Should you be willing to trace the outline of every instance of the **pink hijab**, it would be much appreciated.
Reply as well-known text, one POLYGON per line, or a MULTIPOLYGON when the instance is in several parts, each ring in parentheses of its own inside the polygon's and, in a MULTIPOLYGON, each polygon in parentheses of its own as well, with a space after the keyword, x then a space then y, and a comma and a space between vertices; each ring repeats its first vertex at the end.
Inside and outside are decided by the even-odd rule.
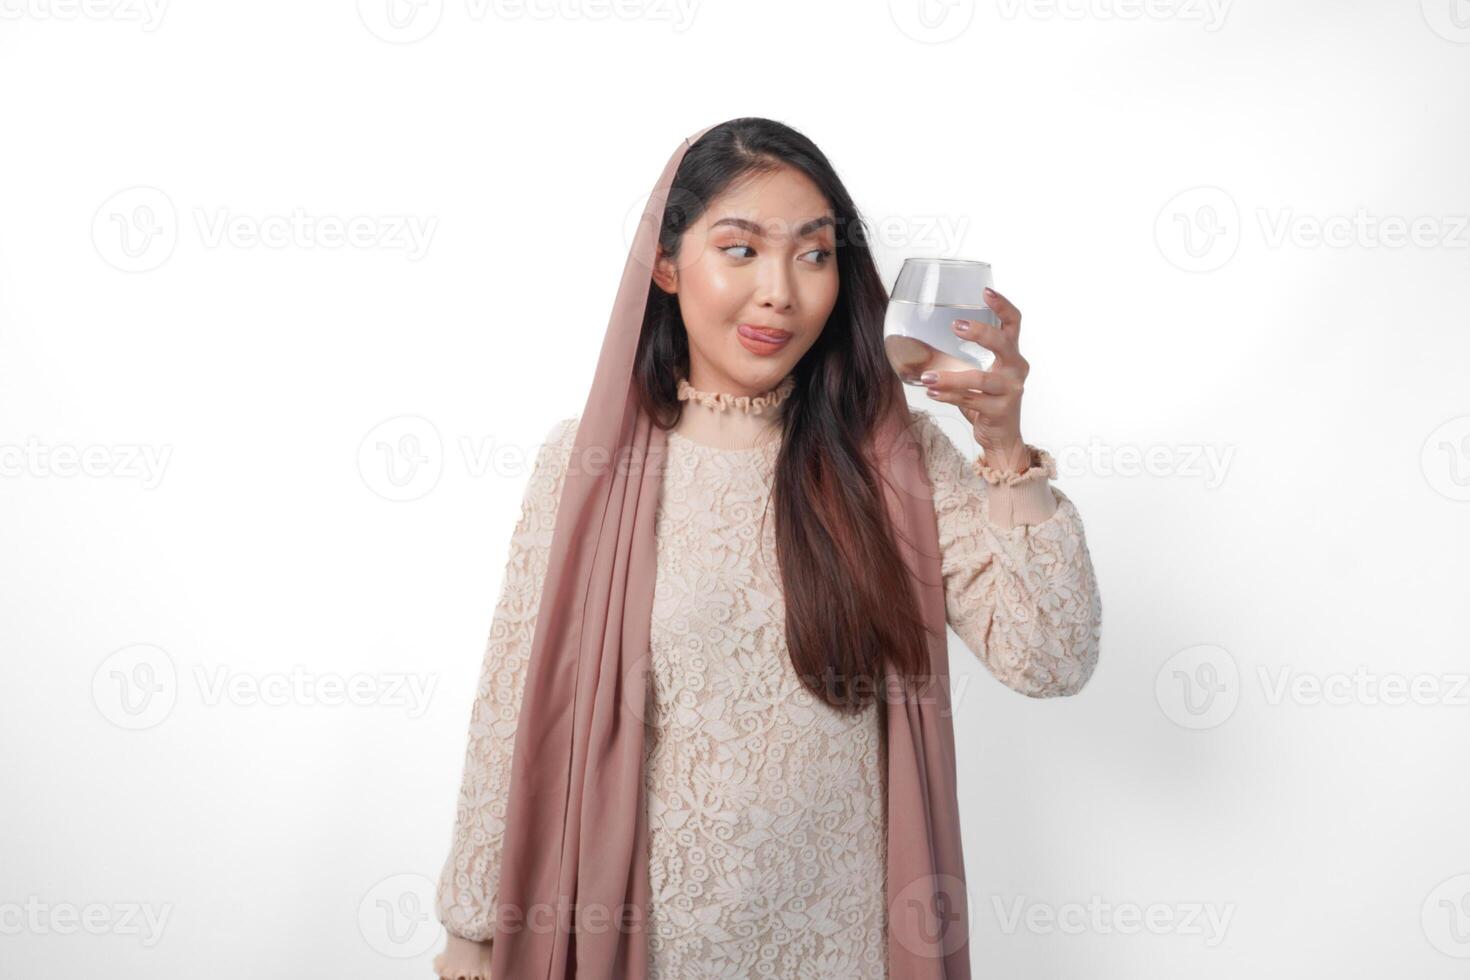
MULTIPOLYGON (((493 976, 521 980, 634 980, 648 976, 648 839, 643 786, 646 679, 656 562, 655 529, 667 435, 640 409, 632 373, 666 201, 683 155, 711 126, 678 145, 648 199, 623 274, 562 489, 514 744, 490 970, 493 976)), ((969 980, 968 924, 949 694, 944 596, 932 492, 901 402, 877 432, 872 450, 885 476, 885 498, 928 633, 931 677, 901 680, 887 665, 886 720, 888 827, 887 855, 889 976, 894 980, 969 980)))

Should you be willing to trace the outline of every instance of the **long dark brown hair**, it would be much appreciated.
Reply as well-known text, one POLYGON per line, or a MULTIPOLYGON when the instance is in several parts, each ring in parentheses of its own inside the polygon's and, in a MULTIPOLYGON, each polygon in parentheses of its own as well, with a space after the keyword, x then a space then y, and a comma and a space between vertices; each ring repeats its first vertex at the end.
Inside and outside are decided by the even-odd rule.
MULTIPOLYGON (((883 349, 883 325, 887 296, 868 245, 865 225, 833 166, 812 141, 787 125, 760 117, 732 119, 713 127, 686 151, 673 181, 658 238, 664 254, 677 258, 684 233, 713 199, 738 179, 788 166, 808 176, 824 194, 836 217, 836 260, 840 283, 835 305, 816 343, 793 368, 796 387, 781 406, 782 443, 769 507, 774 505, 780 570, 786 606, 786 638, 792 664, 806 689, 843 713, 857 712, 882 691, 883 659, 887 657, 903 677, 927 674, 929 663, 925 630, 883 499, 880 480, 863 449, 896 399, 908 405, 883 349)), ((660 428, 673 428, 682 412, 676 385, 689 371, 689 344, 676 297, 652 282, 633 373, 641 405, 660 428)))

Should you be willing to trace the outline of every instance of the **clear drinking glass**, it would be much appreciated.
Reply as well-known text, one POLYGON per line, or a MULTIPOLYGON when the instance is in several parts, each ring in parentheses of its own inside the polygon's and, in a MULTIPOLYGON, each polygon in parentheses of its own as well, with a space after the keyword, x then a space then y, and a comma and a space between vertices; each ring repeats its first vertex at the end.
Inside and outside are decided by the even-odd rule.
POLYGON ((884 344, 890 364, 906 384, 921 386, 919 378, 923 371, 988 370, 995 356, 992 351, 955 333, 950 324, 957 318, 999 325, 999 318, 983 301, 983 288, 994 286, 989 262, 935 258, 906 258, 892 290, 885 317, 884 344))

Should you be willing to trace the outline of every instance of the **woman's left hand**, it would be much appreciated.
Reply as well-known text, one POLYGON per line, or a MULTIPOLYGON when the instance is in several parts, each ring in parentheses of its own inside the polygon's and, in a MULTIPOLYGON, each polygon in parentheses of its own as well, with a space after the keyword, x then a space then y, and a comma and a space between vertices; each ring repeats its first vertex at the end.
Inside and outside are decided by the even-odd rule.
POLYGON ((984 301, 1000 317, 999 327, 981 321, 955 320, 953 328, 956 334, 994 352, 995 358, 989 371, 973 370, 926 372, 920 377, 934 400, 955 404, 973 426, 975 438, 982 448, 987 465, 1002 471, 1021 473, 1029 467, 1029 454, 1021 437, 1019 421, 1024 382, 1029 372, 1029 364, 1018 352, 1021 312, 1003 296, 987 287, 984 301))

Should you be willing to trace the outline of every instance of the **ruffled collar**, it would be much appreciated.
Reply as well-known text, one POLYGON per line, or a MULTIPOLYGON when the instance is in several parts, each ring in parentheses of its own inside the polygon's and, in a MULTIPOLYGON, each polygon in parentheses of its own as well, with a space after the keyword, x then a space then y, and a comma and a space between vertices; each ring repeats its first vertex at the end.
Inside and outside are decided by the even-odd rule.
POLYGON ((776 387, 757 395, 736 395, 699 389, 690 384, 687 377, 680 377, 678 383, 678 400, 683 404, 679 419, 672 431, 680 437, 707 450, 722 451, 750 451, 775 448, 780 439, 782 413, 778 410, 795 389, 796 379, 789 373, 776 387))
POLYGON ((793 375, 788 374, 776 387, 762 394, 753 396, 738 396, 726 393, 707 391, 693 387, 686 378, 679 378, 677 396, 680 401, 691 401, 715 410, 760 415, 777 408, 794 391, 796 381, 793 375))

